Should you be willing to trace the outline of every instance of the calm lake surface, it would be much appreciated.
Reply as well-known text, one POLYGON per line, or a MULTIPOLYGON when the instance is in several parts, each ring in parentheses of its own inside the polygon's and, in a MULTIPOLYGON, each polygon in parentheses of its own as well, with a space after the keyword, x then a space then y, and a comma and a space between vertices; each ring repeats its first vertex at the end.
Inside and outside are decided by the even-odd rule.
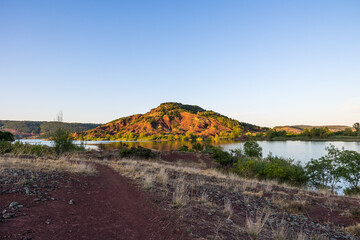
MULTIPOLYGON (((312 158, 318 158, 326 154, 325 148, 331 144, 339 148, 343 147, 347 150, 354 150, 360 152, 360 142, 320 141, 257 141, 263 150, 263 156, 267 156, 270 152, 274 155, 292 159, 299 161, 303 164, 307 162, 312 158)), ((164 151, 175 150, 184 145, 191 146, 191 144, 187 142, 155 142, 124 142, 130 146, 140 146, 152 149, 160 150, 164 151)), ((85 144, 88 149, 98 149, 99 144, 104 144, 104 147, 108 149, 115 149, 123 142, 109 141, 90 141, 85 144)), ((243 142, 226 141, 215 144, 220 146, 225 150, 229 151, 229 150, 238 148, 243 146, 243 142)), ((23 139, 18 141, 34 144, 41 144, 51 146, 53 142, 37 139, 23 139)), ((74 143, 80 144, 79 140, 74 143)))

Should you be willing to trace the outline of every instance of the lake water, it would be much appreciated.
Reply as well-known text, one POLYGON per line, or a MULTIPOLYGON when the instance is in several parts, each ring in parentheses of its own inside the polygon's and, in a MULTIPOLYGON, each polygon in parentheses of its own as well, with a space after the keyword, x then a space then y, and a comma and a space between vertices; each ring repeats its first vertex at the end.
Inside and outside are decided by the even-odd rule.
MULTIPOLYGON (((331 144, 339 148, 343 147, 347 150, 354 150, 360 152, 360 142, 320 141, 257 141, 263 150, 263 156, 267 156, 270 152, 274 155, 292 159, 299 161, 303 164, 307 162, 312 158, 316 159, 326 154, 325 148, 331 144)), ((175 150, 184 145, 191 146, 190 142, 158 142, 151 141, 147 142, 124 142, 129 146, 140 146, 152 149, 160 150, 164 151, 175 150)), ((98 149, 98 147, 101 143, 106 149, 114 149, 119 147, 122 142, 114 141, 90 141, 85 144, 88 149, 98 149)), ((229 151, 229 150, 238 148, 243 146, 243 142, 226 141, 217 143, 216 145, 220 145, 223 149, 229 151)), ((34 144, 41 144, 51 146, 53 142, 37 139, 24 139, 19 141, 34 144)), ((80 144, 79 140, 74 143, 80 144)))

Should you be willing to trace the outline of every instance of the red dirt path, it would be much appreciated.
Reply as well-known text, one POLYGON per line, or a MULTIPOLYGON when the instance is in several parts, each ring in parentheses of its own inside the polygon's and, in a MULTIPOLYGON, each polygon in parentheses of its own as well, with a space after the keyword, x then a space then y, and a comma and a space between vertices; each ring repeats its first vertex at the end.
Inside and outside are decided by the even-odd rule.
POLYGON ((71 178, 67 186, 61 186, 50 194, 57 200, 45 202, 34 202, 34 197, 21 194, 8 194, 0 195, 0 206, 3 210, 11 201, 16 201, 25 206, 17 212, 17 217, 11 219, 7 222, 0 223, 0 239, 142 239, 188 239, 186 232, 177 228, 176 216, 169 212, 157 208, 146 193, 141 191, 130 181, 106 166, 97 165, 98 175, 94 177, 87 177, 75 176, 71 178), (75 204, 68 204, 72 198, 75 204), (45 223, 50 219, 50 224, 45 223))

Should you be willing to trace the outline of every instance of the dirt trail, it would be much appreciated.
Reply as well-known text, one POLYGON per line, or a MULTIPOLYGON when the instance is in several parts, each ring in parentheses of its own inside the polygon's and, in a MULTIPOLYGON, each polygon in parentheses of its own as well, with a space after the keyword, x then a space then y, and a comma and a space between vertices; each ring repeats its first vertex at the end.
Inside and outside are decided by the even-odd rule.
POLYGON ((62 186, 50 194, 57 200, 47 202, 35 203, 33 197, 20 194, 10 194, 0 195, 0 207, 4 207, 8 203, 14 201, 24 204, 24 208, 20 209, 16 217, 0 224, 0 239, 124 239, 186 239, 186 232, 177 229, 176 218, 173 214, 157 208, 152 202, 145 192, 140 191, 132 182, 106 166, 96 165, 99 173, 96 177, 72 177, 66 186, 62 186), (69 204, 69 200, 73 200, 74 204, 69 204))

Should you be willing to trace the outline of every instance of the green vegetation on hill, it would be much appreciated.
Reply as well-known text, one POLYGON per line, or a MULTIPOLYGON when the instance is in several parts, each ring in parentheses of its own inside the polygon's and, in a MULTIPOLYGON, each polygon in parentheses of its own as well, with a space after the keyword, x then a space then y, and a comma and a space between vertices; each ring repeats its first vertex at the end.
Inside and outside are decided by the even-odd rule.
POLYGON ((67 123, 59 122, 29 121, 20 121, 4 120, 0 120, 0 130, 4 130, 12 132, 17 139, 22 138, 30 137, 43 138, 49 138, 51 134, 56 131, 60 127, 61 127, 73 133, 80 131, 86 131, 97 127, 100 124, 82 123, 67 123))

